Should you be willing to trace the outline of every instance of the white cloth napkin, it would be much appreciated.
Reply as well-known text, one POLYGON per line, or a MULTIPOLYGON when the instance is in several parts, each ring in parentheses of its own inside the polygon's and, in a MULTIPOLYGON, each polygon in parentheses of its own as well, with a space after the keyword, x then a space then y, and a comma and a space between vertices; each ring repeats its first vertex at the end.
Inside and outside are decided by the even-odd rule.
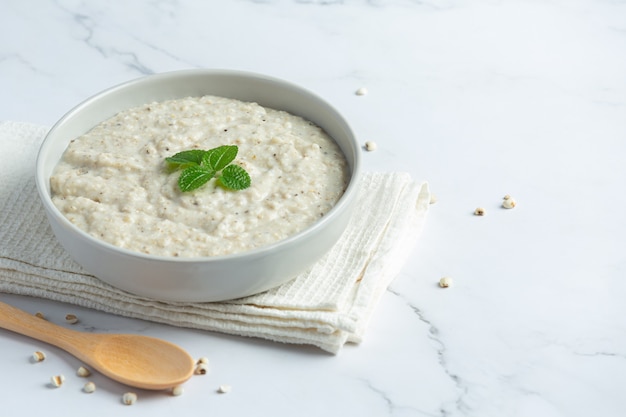
POLYGON ((415 181, 406 173, 364 173, 358 204, 358 210, 341 239, 331 251, 309 271, 281 286, 263 293, 232 301, 211 303, 167 303, 135 296, 116 289, 88 274, 74 262, 57 242, 48 225, 34 182, 34 164, 38 148, 47 128, 30 124, 0 121, 0 149, 3 159, 0 169, 0 291, 55 300, 125 316, 173 325, 298 344, 310 344, 336 354, 346 342, 359 343, 378 301, 411 252, 421 230, 428 210, 430 198, 427 183, 415 181))

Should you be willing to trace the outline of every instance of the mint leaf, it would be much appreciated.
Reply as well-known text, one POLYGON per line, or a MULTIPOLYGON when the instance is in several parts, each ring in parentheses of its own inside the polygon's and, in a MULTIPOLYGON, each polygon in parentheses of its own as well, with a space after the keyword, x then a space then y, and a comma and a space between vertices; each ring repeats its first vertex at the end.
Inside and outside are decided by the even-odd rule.
POLYGON ((207 183, 210 179, 214 177, 216 172, 213 170, 204 167, 198 166, 190 166, 183 171, 180 176, 178 182, 179 187, 181 191, 185 192, 192 191, 198 188, 207 183))
POLYGON ((178 180, 178 184, 181 191, 186 192, 195 190, 205 184, 218 174, 217 184, 225 188, 232 190, 242 190, 248 188, 252 182, 249 175, 240 165, 229 165, 236 157, 238 153, 238 147, 235 145, 225 145, 208 150, 199 150, 195 149, 180 152, 170 157, 164 158, 172 170, 183 169, 183 170, 178 180))
POLYGON ((166 161, 171 168, 178 169, 201 164, 204 154, 205 156, 206 151, 200 150, 186 150, 178 153, 170 157, 165 158, 166 161))
POLYGON ((242 190, 250 187, 251 181, 249 174, 242 167, 238 165, 229 165, 223 169, 221 175, 218 179, 218 183, 226 188, 233 190, 242 190))
POLYGON ((235 145, 225 145, 205 151, 205 153, 202 158, 201 165, 215 170, 216 171, 222 170, 236 158, 238 151, 238 147, 235 145))

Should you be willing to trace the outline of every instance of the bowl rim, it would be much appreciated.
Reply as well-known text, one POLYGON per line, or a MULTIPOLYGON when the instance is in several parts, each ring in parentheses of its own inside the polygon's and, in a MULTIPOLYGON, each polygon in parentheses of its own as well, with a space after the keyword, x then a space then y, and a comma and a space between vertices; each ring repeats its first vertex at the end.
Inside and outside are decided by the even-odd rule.
MULTIPOLYGON (((35 181, 39 195, 48 215, 53 215, 56 221, 93 244, 124 256, 159 262, 190 264, 226 262, 235 259, 240 260, 260 258, 285 246, 293 245, 322 229, 347 206, 356 198, 361 178, 361 155, 355 134, 347 121, 338 110, 327 101, 315 93, 297 84, 278 78, 255 72, 223 69, 184 69, 141 76, 109 87, 88 97, 65 113, 48 131, 39 147, 36 159, 36 170, 35 181), (178 257, 149 254, 120 247, 92 236, 69 221, 60 211, 52 201, 49 185, 50 177, 44 175, 44 161, 51 145, 53 134, 85 108, 109 95, 132 86, 161 79, 165 80, 175 77, 185 77, 194 75, 217 76, 239 76, 277 83, 325 106, 343 125, 355 147, 353 162, 350 167, 350 177, 345 190, 335 205, 322 217, 310 225, 296 233, 273 243, 245 251, 222 255, 190 257, 178 257)), ((117 110, 122 111, 130 107, 117 110)))

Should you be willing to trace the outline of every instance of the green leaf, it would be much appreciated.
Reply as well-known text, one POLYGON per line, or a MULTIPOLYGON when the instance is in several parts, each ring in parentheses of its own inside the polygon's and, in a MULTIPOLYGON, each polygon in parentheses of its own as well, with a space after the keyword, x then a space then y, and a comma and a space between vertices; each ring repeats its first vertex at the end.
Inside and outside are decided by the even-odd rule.
POLYGON ((180 176, 178 182, 179 187, 181 191, 185 192, 192 191, 198 188, 207 183, 210 179, 214 177, 216 172, 213 170, 204 167, 198 166, 190 166, 183 171, 180 176))
POLYGON ((218 179, 217 183, 225 188, 233 190, 242 190, 248 188, 251 182, 249 174, 240 166, 236 165, 229 165, 236 157, 238 153, 238 147, 235 145, 224 145, 208 150, 201 150, 195 149, 180 152, 170 157, 165 158, 171 170, 184 169, 178 180, 178 184, 181 191, 186 192, 194 190, 205 184, 221 170, 221 175, 218 179))
POLYGON ((241 166, 237 165, 230 165, 223 169, 222 173, 218 180, 219 183, 226 188, 233 190, 242 190, 248 188, 251 184, 251 180, 249 174, 241 166))
POLYGON ((186 150, 178 153, 170 157, 165 158, 166 162, 168 163, 171 168, 185 168, 190 166, 199 165, 201 164, 204 154, 205 156, 206 151, 200 150, 186 150))
POLYGON ((206 151, 202 158, 201 165, 214 170, 219 171, 223 169, 235 159, 237 155, 238 151, 238 147, 235 145, 223 145, 206 151))

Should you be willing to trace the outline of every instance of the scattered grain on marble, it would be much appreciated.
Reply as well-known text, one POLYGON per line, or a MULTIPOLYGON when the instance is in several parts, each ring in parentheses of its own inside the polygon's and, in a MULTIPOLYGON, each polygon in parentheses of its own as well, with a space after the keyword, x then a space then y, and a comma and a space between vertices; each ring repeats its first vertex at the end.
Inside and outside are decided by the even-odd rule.
POLYGON ((194 372, 197 375, 203 375, 207 374, 208 370, 208 364, 204 363, 200 363, 196 365, 194 372))
POLYGON ((368 89, 365 87, 361 87, 355 91, 355 94, 358 96, 364 96, 368 94, 368 89))
POLYGON ((184 393, 184 389, 182 385, 179 385, 172 388, 171 393, 174 396, 179 396, 183 394, 184 393))
POLYGON ((65 381, 65 377, 61 374, 60 375, 56 375, 52 377, 51 377, 50 381, 52 386, 57 388, 62 386, 65 381))
POLYGON ((442 277, 439 281, 439 286, 443 288, 447 288, 451 286, 452 284, 452 279, 449 277, 442 277))
POLYGON ((434 204, 438 202, 438 197, 433 194, 431 194, 430 197, 429 204, 434 204))
POLYGON ((137 394, 133 392, 127 392, 123 394, 122 399, 123 404, 128 405, 132 405, 136 403, 137 399, 137 394))
POLYGON ((80 366, 77 371, 77 375, 81 377, 87 377, 91 375, 91 371, 85 367, 84 366, 80 366))
POLYGON ((365 149, 370 152, 376 150, 377 148, 377 144, 373 141, 366 141, 365 144, 365 149))
POLYGON ((35 316, 41 319, 46 319, 45 315, 41 312, 37 312, 36 311, 35 316))
POLYGON ((197 365, 203 364, 208 365, 209 363, 209 359, 206 357, 200 357, 196 362, 197 365))
POLYGON ((217 391, 220 393, 225 394, 223 393, 228 393, 232 390, 232 386, 230 385, 225 384, 219 386, 217 391))
POLYGON ((95 384, 92 382, 90 381, 86 383, 85 384, 83 387, 83 391, 86 393, 91 393, 95 392, 96 388, 95 384))
POLYGON ((480 207, 479 207, 474 210, 474 215, 479 216, 484 216, 486 213, 484 208, 480 207))
POLYGON ((34 362, 41 362, 45 360, 46 358, 46 356, 44 352, 39 351, 35 351, 32 356, 33 363, 34 362))
POLYGON ((503 200, 502 207, 506 209, 511 209, 515 207, 517 203, 516 202, 510 195, 506 195, 503 200))
POLYGON ((78 323, 78 319, 76 315, 72 314, 67 314, 65 317, 65 319, 66 323, 70 324, 74 324, 78 323))

